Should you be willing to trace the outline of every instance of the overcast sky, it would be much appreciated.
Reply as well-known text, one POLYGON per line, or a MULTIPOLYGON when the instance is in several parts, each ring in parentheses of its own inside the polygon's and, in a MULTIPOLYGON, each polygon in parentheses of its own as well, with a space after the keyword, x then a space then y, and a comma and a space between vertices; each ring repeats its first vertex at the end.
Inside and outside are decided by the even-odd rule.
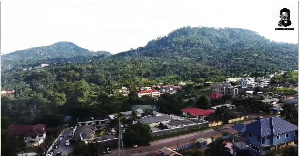
POLYGON ((91 1, 83 0, 79 1, 73 0, 29 1, 19 2, 8 0, 1 1, 1 48, 2 54, 33 47, 50 45, 60 41, 70 41, 81 47, 94 51, 104 50, 112 53, 116 53, 143 46, 149 41, 158 37, 166 35, 173 30, 186 26, 199 27, 197 26, 243 28, 252 30, 271 40, 282 42, 298 43, 298 1, 236 1, 208 1, 202 2, 187 0, 183 1, 167 0, 103 0, 91 1), (296 29, 293 31, 275 31, 279 20, 279 11, 283 8, 290 8, 292 25, 290 27, 296 29))

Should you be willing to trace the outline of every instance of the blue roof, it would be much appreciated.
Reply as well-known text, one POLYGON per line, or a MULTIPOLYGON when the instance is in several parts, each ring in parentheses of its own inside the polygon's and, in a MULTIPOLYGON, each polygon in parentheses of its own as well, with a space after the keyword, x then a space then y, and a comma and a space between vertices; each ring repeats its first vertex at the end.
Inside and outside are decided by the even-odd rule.
POLYGON ((246 124, 246 128, 245 132, 251 133, 257 136, 261 137, 265 137, 265 136, 282 134, 288 132, 296 130, 298 130, 298 127, 295 125, 284 120, 279 117, 272 117, 270 118, 261 119, 259 120, 254 122, 247 125, 246 124))
POLYGON ((231 127, 239 132, 245 132, 245 124, 238 124, 233 126, 231 127))

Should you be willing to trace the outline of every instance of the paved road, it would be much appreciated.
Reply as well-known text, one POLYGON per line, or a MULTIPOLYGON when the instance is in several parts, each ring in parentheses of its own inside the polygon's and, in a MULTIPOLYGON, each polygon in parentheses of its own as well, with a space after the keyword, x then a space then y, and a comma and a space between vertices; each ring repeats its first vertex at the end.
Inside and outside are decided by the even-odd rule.
POLYGON ((54 149, 55 151, 53 155, 54 156, 55 156, 57 152, 62 152, 62 156, 66 156, 66 155, 74 150, 74 145, 71 144, 70 146, 66 146, 65 144, 67 139, 68 139, 68 135, 70 132, 70 128, 66 128, 68 129, 63 133, 64 138, 60 141, 60 144, 59 144, 57 149, 54 149))
MULTIPOLYGON (((177 138, 178 140, 178 145, 181 146, 182 146, 188 143, 192 143, 199 138, 209 138, 212 136, 220 136, 222 135, 222 131, 215 131, 211 129, 207 132, 199 132, 181 136, 177 137, 170 138, 156 141, 154 141, 150 143, 152 145, 148 146, 141 146, 143 147, 125 149, 124 153, 126 156, 133 155, 143 155, 149 152, 153 152, 155 150, 159 150, 163 148, 164 147, 169 147, 174 148, 172 147, 177 147, 177 138)), ((118 150, 113 150, 111 154, 108 154, 112 156, 117 156, 118 154, 118 150)))

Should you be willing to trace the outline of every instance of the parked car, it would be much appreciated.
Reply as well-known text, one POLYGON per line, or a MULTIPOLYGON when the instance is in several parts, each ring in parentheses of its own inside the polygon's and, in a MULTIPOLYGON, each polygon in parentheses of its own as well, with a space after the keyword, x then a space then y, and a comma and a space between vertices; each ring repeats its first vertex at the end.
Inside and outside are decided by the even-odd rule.
POLYGON ((69 146, 70 144, 70 142, 66 142, 66 144, 64 145, 69 146))
POLYGON ((107 148, 106 151, 109 155, 111 153, 111 149, 109 148, 107 148))
POLYGON ((53 149, 49 151, 47 155, 48 156, 52 156, 54 152, 54 150, 53 149))
POLYGON ((57 156, 62 156, 61 152, 57 152, 56 155, 57 156))
POLYGON ((61 136, 60 135, 59 140, 61 140, 65 137, 63 136, 61 136))
POLYGON ((57 144, 54 144, 53 149, 57 149, 58 148, 57 144))
POLYGON ((133 145, 134 149, 135 148, 139 147, 137 145, 133 145))

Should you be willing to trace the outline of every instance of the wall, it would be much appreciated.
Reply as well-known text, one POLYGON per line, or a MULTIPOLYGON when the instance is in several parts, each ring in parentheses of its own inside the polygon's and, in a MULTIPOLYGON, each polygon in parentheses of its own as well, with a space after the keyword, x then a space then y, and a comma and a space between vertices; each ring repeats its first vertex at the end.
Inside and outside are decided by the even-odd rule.
POLYGON ((23 153, 17 155, 20 156, 36 156, 38 154, 33 152, 31 153, 25 153, 21 154, 23 153))
POLYGON ((218 122, 209 123, 209 125, 207 126, 212 127, 222 125, 224 123, 222 121, 218 121, 218 122))
POLYGON ((230 123, 238 121, 244 120, 244 117, 240 117, 242 118, 237 118, 229 120, 228 119, 228 123, 230 123))
POLYGON ((297 136, 294 135, 294 131, 290 132, 288 132, 288 138, 285 138, 285 134, 281 134, 280 137, 281 138, 277 140, 275 135, 274 137, 273 135, 273 144, 275 145, 279 145, 283 143, 284 141, 284 143, 289 142, 296 140, 297 140, 297 136))

